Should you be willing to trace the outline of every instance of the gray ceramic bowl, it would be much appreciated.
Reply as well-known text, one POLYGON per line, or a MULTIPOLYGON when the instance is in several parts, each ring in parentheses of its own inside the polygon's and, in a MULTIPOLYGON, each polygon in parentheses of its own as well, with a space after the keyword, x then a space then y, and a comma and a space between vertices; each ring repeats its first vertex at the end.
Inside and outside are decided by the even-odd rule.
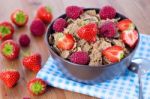
MULTIPOLYGON (((53 23, 49 25, 46 36, 46 41, 48 45, 52 58, 58 61, 59 62, 58 67, 61 69, 65 76, 72 80, 73 80, 84 83, 91 84, 99 82, 103 82, 107 80, 110 80, 117 76, 119 76, 125 73, 125 72, 129 66, 131 62, 132 58, 135 53, 135 49, 136 50, 139 43, 139 39, 135 47, 130 54, 123 59, 119 62, 112 64, 105 65, 97 67, 91 67, 87 65, 81 65, 70 62, 69 61, 62 58, 57 54, 52 46, 49 42, 49 36, 54 32, 52 28, 54 22, 51 22, 53 23)), ((125 19, 126 17, 118 13, 117 13, 116 17, 120 17, 121 19, 119 20, 125 19)), ((83 10, 95 9, 98 13, 99 11, 99 9, 95 8, 87 8, 83 10)), ((59 17, 60 18, 66 18, 66 15, 64 14, 59 17)), ((137 28, 136 29, 138 32, 137 28)), ((139 34, 138 35, 139 37, 139 34)))

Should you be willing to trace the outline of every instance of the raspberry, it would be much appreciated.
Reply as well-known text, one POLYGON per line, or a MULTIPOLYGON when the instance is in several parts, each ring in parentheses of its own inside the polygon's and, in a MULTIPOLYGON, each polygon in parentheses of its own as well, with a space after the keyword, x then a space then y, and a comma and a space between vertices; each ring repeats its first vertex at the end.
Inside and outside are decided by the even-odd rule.
POLYGON ((99 29, 99 34, 105 37, 109 37, 110 38, 115 36, 116 32, 116 24, 114 22, 108 21, 104 23, 103 23, 101 27, 99 29))
POLYGON ((22 34, 19 39, 19 42, 22 47, 26 47, 29 46, 30 42, 30 37, 29 39, 28 35, 24 34, 22 34))
POLYGON ((79 64, 84 65, 88 64, 90 60, 89 56, 87 52, 86 52, 79 51, 74 53, 70 56, 70 60, 71 62, 79 64))
POLYGON ((107 18, 111 19, 115 17, 116 15, 116 10, 111 6, 105 6, 100 10, 99 15, 101 18, 102 19, 107 19, 107 18))
POLYGON ((53 26, 53 30, 55 30, 55 32, 62 32, 67 25, 67 24, 66 20, 62 18, 58 18, 54 23, 53 26))
POLYGON ((66 9, 66 13, 67 17, 74 19, 76 19, 83 13, 83 9, 81 7, 75 6, 68 6, 66 9))
POLYGON ((30 27, 30 32, 31 30, 32 35, 37 36, 42 36, 45 32, 45 28, 46 30, 45 24, 43 23, 44 22, 39 19, 34 19, 36 20, 33 20, 30 27))

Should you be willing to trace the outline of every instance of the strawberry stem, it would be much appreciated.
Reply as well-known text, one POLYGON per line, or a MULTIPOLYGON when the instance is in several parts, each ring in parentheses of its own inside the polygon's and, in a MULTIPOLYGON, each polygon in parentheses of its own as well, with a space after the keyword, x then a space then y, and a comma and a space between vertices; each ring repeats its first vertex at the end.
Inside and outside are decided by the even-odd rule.
POLYGON ((10 34, 10 32, 11 32, 9 28, 5 26, 0 26, 0 33, 2 33, 2 37, 3 37, 8 34, 10 34))
POLYGON ((16 22, 20 23, 24 23, 25 21, 25 17, 24 12, 20 11, 16 14, 16 22))
POLYGON ((12 45, 8 43, 6 44, 5 44, 3 49, 2 50, 2 51, 5 55, 10 56, 13 52, 13 45, 12 45))
POLYGON ((49 6, 45 6, 45 10, 46 8, 47 12, 51 12, 52 11, 50 7, 49 6))
POLYGON ((32 84, 31 89, 32 90, 34 94, 38 95, 40 93, 44 90, 42 85, 38 82, 36 82, 32 84))

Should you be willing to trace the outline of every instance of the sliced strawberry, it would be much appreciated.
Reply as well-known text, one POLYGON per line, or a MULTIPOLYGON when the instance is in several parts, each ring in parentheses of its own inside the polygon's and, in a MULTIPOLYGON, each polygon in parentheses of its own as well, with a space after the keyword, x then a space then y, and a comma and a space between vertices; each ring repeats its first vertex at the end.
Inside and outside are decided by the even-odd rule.
POLYGON ((12 24, 6 21, 7 22, 1 22, 0 25, 0 40, 4 40, 11 39, 14 33, 14 28, 12 24))
POLYGON ((119 21, 117 24, 117 26, 120 31, 129 30, 134 30, 135 26, 132 22, 132 21, 128 19, 126 19, 119 21))
POLYGON ((72 35, 70 34, 57 33, 56 35, 55 33, 55 37, 56 45, 59 49, 65 50, 69 50, 73 48, 75 41, 72 35))
POLYGON ((5 83, 8 88, 12 88, 17 82, 19 80, 20 76, 19 72, 15 70, 6 70, 1 72, 0 73, 0 79, 5 83))
POLYGON ((79 37, 80 38, 85 40, 89 42, 95 42, 96 40, 96 35, 98 31, 97 25, 94 23, 90 23, 86 25, 81 27, 80 29, 79 27, 79 31, 78 29, 77 33, 79 37))
POLYGON ((121 34, 121 38, 123 41, 125 43, 131 47, 131 48, 134 47, 138 39, 138 32, 135 30, 125 30, 127 31, 123 31, 121 34))
POLYGON ((109 61, 113 63, 118 62, 124 57, 124 55, 123 48, 119 46, 111 46, 113 47, 109 47, 103 50, 102 53, 105 58, 109 61))

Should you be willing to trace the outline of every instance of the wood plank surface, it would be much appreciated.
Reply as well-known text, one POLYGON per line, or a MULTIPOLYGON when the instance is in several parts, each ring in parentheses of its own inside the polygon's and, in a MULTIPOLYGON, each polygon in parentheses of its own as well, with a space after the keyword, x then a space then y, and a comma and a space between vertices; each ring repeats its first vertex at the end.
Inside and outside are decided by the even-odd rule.
MULTIPOLYGON (((55 18, 64 13, 65 9, 68 5, 77 5, 85 7, 94 7, 99 8, 103 6, 104 5, 110 4, 116 8, 118 12, 119 12, 125 15, 135 22, 138 28, 141 33, 150 34, 150 0, 33 0, 34 1, 38 1, 42 4, 46 5, 50 5, 52 9, 54 17, 55 18)), ((24 69, 21 62, 22 57, 22 53, 19 58, 13 61, 9 61, 5 59, 0 55, 0 70, 4 69, 5 68, 13 68, 19 70, 20 74, 21 74, 21 78, 18 83, 14 88, 10 89, 4 86, 4 85, 0 80, 0 99, 23 99, 23 97, 30 97, 30 99, 96 99, 96 98, 76 93, 59 89, 55 88, 51 88, 49 87, 47 92, 41 96, 33 96, 28 93, 26 86, 27 82, 31 79, 35 77, 36 74, 31 72, 24 69)), ((20 8, 26 11, 29 15, 29 21, 26 27, 20 28, 15 30, 14 40, 17 41, 20 34, 25 33, 29 35, 31 39, 31 44, 29 48, 23 49, 21 47, 23 53, 24 52, 29 51, 34 52, 38 52, 42 54, 42 63, 43 65, 46 61, 49 55, 48 49, 44 40, 44 36, 40 38, 36 38, 31 35, 30 36, 29 26, 33 18, 34 18, 35 12, 38 6, 38 4, 34 5, 28 2, 32 0, 0 0, 0 1, 0 22, 5 20, 10 21, 10 13, 17 8, 20 8)))

